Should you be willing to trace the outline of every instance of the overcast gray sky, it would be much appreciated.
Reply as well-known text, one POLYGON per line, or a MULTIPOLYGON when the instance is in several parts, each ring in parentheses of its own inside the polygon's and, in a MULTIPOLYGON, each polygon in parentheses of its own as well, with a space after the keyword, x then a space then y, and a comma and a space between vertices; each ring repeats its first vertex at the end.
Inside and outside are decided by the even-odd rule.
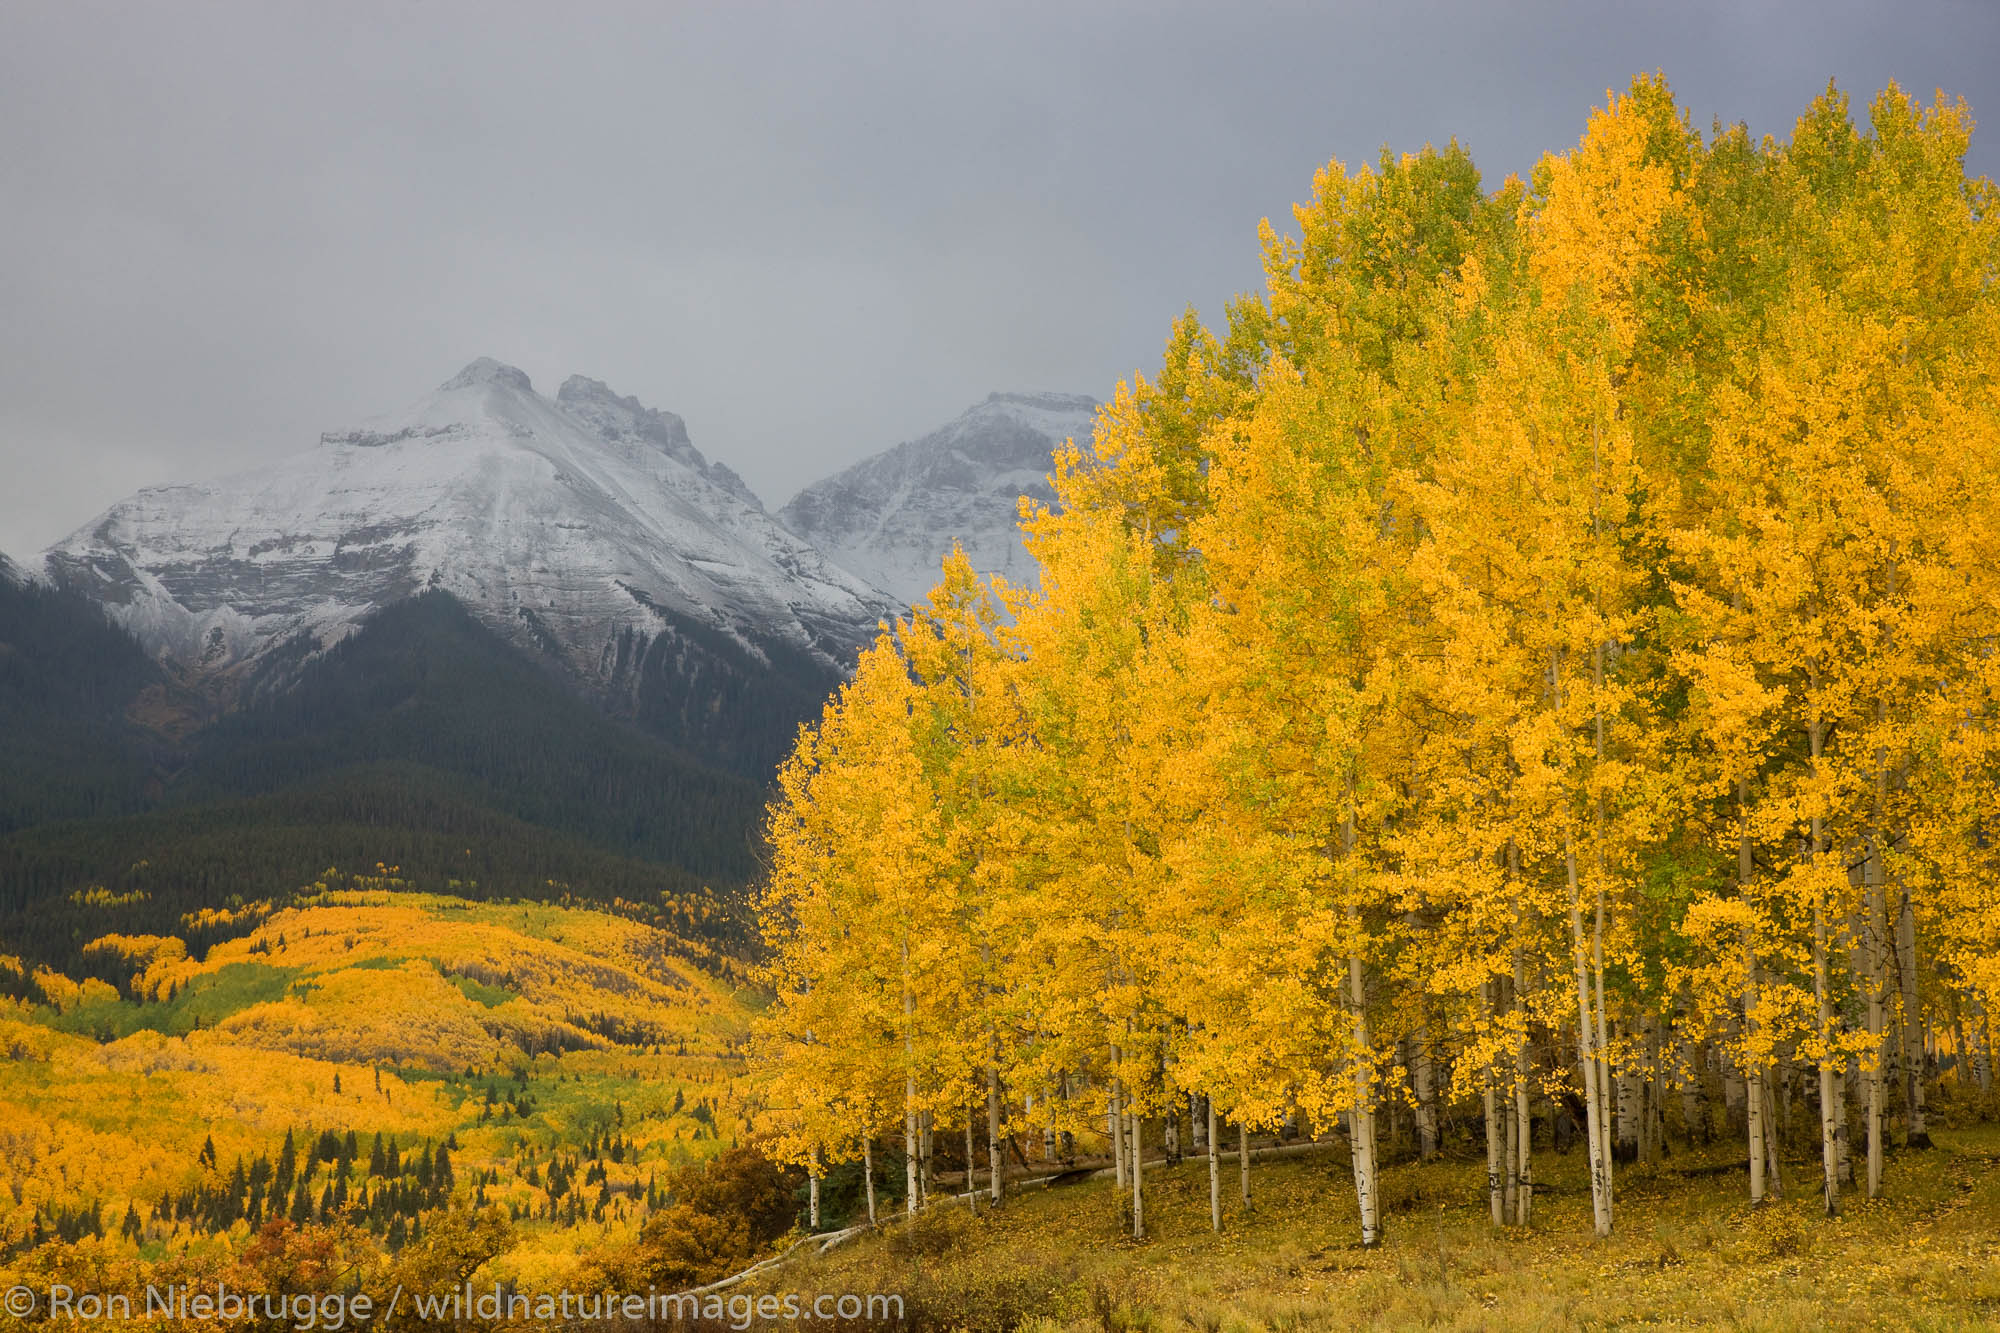
POLYGON ((1863 103, 1887 81, 1962 95, 1996 124, 1974 140, 1973 170, 2000 169, 2000 5, 1989 3, 1678 3, 1114 4, 887 4, 115 3, 0 1, 0 550, 28 556, 143 484, 200 479, 310 446, 320 431, 407 405, 478 354, 519 364, 545 392, 578 371, 685 416, 697 446, 734 466, 773 507, 806 482, 941 423, 993 389, 1043 388, 1097 393, 1156 360, 1172 315, 1258 285, 1255 225, 1305 195, 1315 166, 1460 137, 1493 185, 1578 138, 1590 107, 1639 72, 1662 68, 1700 126, 1718 117, 1781 135, 1831 75, 1863 103))

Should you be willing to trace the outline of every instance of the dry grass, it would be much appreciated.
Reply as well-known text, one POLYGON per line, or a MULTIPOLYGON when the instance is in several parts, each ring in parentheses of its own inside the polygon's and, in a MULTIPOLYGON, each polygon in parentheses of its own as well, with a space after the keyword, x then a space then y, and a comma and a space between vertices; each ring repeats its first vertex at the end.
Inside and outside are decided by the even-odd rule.
MULTIPOLYGON (((1747 1330, 2000 1328, 2000 1128, 1940 1131, 1938 1151, 1892 1156, 1885 1199, 1847 1198, 1844 1217, 1828 1222, 1797 1186, 1791 1199, 1752 1210, 1741 1175, 1685 1175, 1704 1163, 1679 1157, 1658 1173, 1627 1170, 1619 1178, 1617 1234, 1594 1242, 1580 1154, 1543 1158, 1539 1217, 1530 1229, 1494 1229, 1484 1211, 1482 1162, 1398 1166, 1384 1173, 1388 1241, 1375 1252, 1358 1248, 1355 1205, 1343 1151, 1257 1164, 1255 1209, 1246 1216, 1231 1202, 1220 1237, 1208 1231, 1206 1166, 1198 1160, 1152 1174, 1146 1206, 1152 1237, 1141 1244, 1122 1238, 1119 1205, 1108 1182, 1024 1193, 1001 1212, 973 1218, 954 1206, 770 1276, 761 1289, 798 1292, 901 1292, 915 1328, 1094 1333, 1267 1333, 1364 1327, 1487 1330, 1716 1327, 1747 1330)), ((1810 1183, 1804 1163, 1789 1179, 1810 1183)))

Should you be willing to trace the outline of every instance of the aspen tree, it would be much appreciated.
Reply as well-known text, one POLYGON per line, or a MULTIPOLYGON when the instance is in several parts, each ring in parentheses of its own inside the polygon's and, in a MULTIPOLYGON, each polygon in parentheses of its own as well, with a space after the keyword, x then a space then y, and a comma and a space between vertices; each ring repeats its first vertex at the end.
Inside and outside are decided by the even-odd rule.
MULTIPOLYGON (((1002 1062, 1012 1041, 1001 960, 1013 954, 1017 907, 1010 900, 1000 804, 1005 746, 1019 735, 1020 721, 996 631, 1003 613, 997 598, 983 585, 956 543, 943 561, 940 582, 898 631, 898 644, 917 682, 922 707, 917 721, 920 747, 930 788, 937 794, 943 833, 944 873, 956 893, 954 916, 964 947, 961 956, 968 970, 952 1003, 957 1060, 976 1089, 984 1118, 989 1194, 996 1204, 1003 1196, 1004 1165, 1000 1148, 1002 1062)), ((974 1127, 968 1115, 968 1186, 971 1190, 974 1127)))
POLYGON ((1040 587, 985 589, 956 554, 931 599, 873 649, 781 774, 764 911, 776 1002, 757 1028, 783 1151, 818 1168, 857 1146, 872 1184, 872 1136, 902 1107, 912 1209, 922 1202, 932 1130, 963 1114, 970 1190, 984 1118, 989 1192, 999 1198, 1004 1117, 1068 1136, 1099 1108, 1137 1235, 1144 1235, 1144 1119, 1198 1104, 1220 1227, 1220 1112, 1236 1123, 1241 1191, 1249 1207, 1249 1133, 1303 1113, 1316 1128, 1345 1124, 1364 1245, 1381 1239, 1378 1118, 1407 1085, 1424 1150, 1429 1107, 1476 1100, 1486 1120, 1489 1211, 1503 1224, 1531 1219, 1531 1095, 1576 1077, 1598 1233, 1613 1225, 1613 1140, 1646 1162, 1660 1153, 1667 1085, 1716 1060, 1740 1084, 1753 1200, 1777 1191, 1781 1126, 1817 1111, 1827 1210, 1838 1209, 1849 1099, 1865 1105, 1869 1191, 1881 1190, 1891 1069, 1911 1142, 1922 1136, 1927 1029, 1949 1023, 1957 1081, 1991 1082, 1989 1013, 2000 994, 2000 875, 1991 828, 2000 776, 1995 548, 2000 546, 1995 217, 1989 188, 1964 180, 1962 108, 1917 109, 1892 87, 1857 133, 1837 92, 1816 101, 1784 147, 1729 129, 1704 145, 1653 79, 1596 112, 1579 146, 1489 197, 1457 147, 1320 172, 1292 239, 1264 230, 1267 295, 1235 302, 1225 338, 1178 320, 1159 376, 1119 387, 1092 440, 1053 459, 1057 506, 1023 513, 1040 587))
MULTIPOLYGON (((1104 1067, 1115 1102, 1108 1125, 1112 1150, 1136 1179, 1126 1120, 1173 1095, 1158 1079, 1164 1041, 1178 1020, 1163 1008, 1160 965, 1170 899, 1157 810, 1149 794, 1160 753, 1134 729, 1146 709, 1141 686, 1156 575, 1147 534, 1127 531, 1118 508, 1081 506, 1039 514, 1028 523, 1029 542, 1044 567, 1040 596, 1011 602, 1017 616, 1008 636, 1021 662, 1020 704, 1035 740, 1031 790, 1040 863, 1052 873, 1041 890, 1039 910, 1025 926, 1019 953, 1039 962, 1027 980, 1033 1013, 1060 1019, 1064 1031, 1052 1045, 1068 1068, 1104 1067)), ((1086 470, 1079 454, 1058 457, 1058 495, 1064 494, 1086 470)))
POLYGON ((1523 208, 1531 296, 1497 364, 1494 387, 1527 395, 1531 506, 1524 533, 1546 578, 1542 606, 1548 627, 1541 644, 1547 671, 1546 721, 1529 760, 1560 831, 1577 993, 1579 1066, 1584 1089, 1595 1230, 1605 1236, 1612 1226, 1611 1111, 1612 1057, 1606 983, 1617 883, 1634 833, 1621 827, 1632 768, 1622 754, 1644 740, 1644 722, 1625 732, 1618 724, 1642 711, 1640 697, 1612 671, 1609 656, 1643 627, 1640 581, 1620 532, 1637 520, 1638 442, 1622 388, 1642 332, 1642 292, 1661 262, 1656 239, 1686 207, 1673 154, 1660 149, 1662 128, 1680 137, 1679 121, 1662 86, 1642 79, 1625 97, 1612 97, 1573 153, 1537 167, 1537 199, 1523 208))
POLYGON ((1222 1224, 1220 1169, 1220 1148, 1214 1101, 1205 1095, 1202 1099, 1206 1128, 1206 1145, 1208 1162, 1209 1198, 1212 1230, 1220 1233, 1222 1224))
POLYGON ((1210 511, 1194 528, 1214 598, 1198 610, 1193 636, 1212 643, 1214 733, 1235 739, 1238 751, 1221 759, 1238 793, 1247 777, 1263 792, 1252 827, 1231 830, 1240 866, 1256 881, 1301 885, 1308 893, 1265 902, 1282 921, 1277 938, 1298 941, 1299 960, 1279 974, 1308 977, 1327 964, 1344 971, 1342 993, 1295 994, 1293 1031, 1313 1031, 1328 1054, 1346 1050, 1344 1081, 1323 1057, 1298 1062, 1298 1095, 1316 1115, 1347 1117, 1364 1245, 1380 1239, 1375 1108, 1382 1093, 1376 1054, 1421 1025, 1421 1002, 1404 1011, 1402 1032, 1374 1034, 1372 969, 1395 969, 1379 910, 1393 856, 1392 811, 1409 739, 1393 733, 1394 651, 1412 633, 1414 605, 1392 599, 1417 530, 1400 471, 1425 445, 1394 405, 1439 278, 1455 270, 1492 214, 1468 159, 1455 145, 1350 173, 1333 162, 1316 177, 1312 202, 1294 211, 1302 232, 1295 243, 1265 232, 1270 318, 1261 331, 1271 353, 1254 410, 1211 431, 1210 511), (1301 849, 1324 847, 1322 865, 1299 861, 1301 849))
MULTIPOLYGON (((767 940, 773 942, 780 1000, 761 1026, 760 1039, 799 1104, 818 1108, 807 1124, 822 1123, 843 1086, 851 1106, 877 1106, 885 1085, 900 1084, 905 1133, 907 1207, 914 1212, 921 1202, 921 1126, 933 1098, 949 1094, 938 1004, 948 997, 960 941, 947 927, 950 903, 938 889, 941 833, 912 732, 915 687, 894 643, 885 637, 863 655, 854 679, 828 707, 819 728, 802 730, 799 746, 779 774, 779 791, 767 827, 773 854, 771 875, 760 905, 767 940), (841 1058, 848 1072, 831 1078, 813 1054, 822 1050, 841 1058)), ((808 1141, 834 1147, 830 1132, 808 1130, 808 1141)))

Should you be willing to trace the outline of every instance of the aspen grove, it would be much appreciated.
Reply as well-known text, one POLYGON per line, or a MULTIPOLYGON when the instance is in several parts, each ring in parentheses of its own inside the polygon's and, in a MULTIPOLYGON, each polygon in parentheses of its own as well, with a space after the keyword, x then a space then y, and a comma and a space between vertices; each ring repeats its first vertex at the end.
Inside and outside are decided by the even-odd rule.
POLYGON ((883 1148, 899 1149, 904 1208, 923 1205, 938 1137, 963 1133, 968 1179, 997 1204, 1020 1141, 1105 1150, 1141 1237, 1148 1154, 1207 1151, 1214 1224, 1224 1189, 1250 1191, 1249 1137, 1288 1126, 1345 1139, 1364 1245, 1383 1237, 1377 1173, 1405 1126, 1418 1155, 1483 1144, 1494 1223, 1531 1222, 1538 1152, 1571 1125, 1588 1167, 1595 1232, 1613 1231, 1619 1167, 1658 1158, 1670 1137, 1734 1136, 1750 1196, 1893 1191, 1887 1145, 1926 1146, 1926 1104, 1991 1096, 2000 935, 2000 226, 1992 184, 1965 175, 1965 106, 1883 91, 1860 124, 1831 87, 1780 142, 1736 127, 1696 133, 1661 78, 1642 78, 1593 114, 1579 144, 1490 193, 1459 145, 1319 172, 1291 236, 1263 227, 1264 293, 1234 301, 1220 336, 1184 315, 1157 376, 1120 386, 1088 442, 1053 459, 1056 507, 1021 506, 1038 587, 982 581, 955 551, 926 602, 881 635, 778 775, 761 912, 776 998, 755 1035, 784 1152, 813 1173, 864 1162, 871 1219, 883 1148))

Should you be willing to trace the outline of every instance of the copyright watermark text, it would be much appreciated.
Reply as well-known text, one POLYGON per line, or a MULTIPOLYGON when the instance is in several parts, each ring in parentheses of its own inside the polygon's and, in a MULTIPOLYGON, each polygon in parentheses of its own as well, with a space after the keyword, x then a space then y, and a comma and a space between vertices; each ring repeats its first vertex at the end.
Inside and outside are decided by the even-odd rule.
POLYGON ((893 1324, 904 1322, 904 1300, 898 1294, 760 1294, 713 1292, 521 1292, 498 1284, 480 1289, 469 1283, 445 1292, 417 1294, 398 1287, 384 1300, 365 1293, 280 1293, 235 1291, 224 1284, 147 1286, 140 1292, 89 1292, 56 1282, 42 1289, 16 1284, 0 1295, 0 1309, 14 1318, 64 1318, 77 1322, 155 1322, 169 1325, 192 1320, 256 1321, 300 1333, 341 1333, 408 1310, 423 1321, 455 1323, 466 1320, 526 1320, 626 1324, 663 1321, 730 1328, 738 1333, 764 1323, 863 1322, 893 1324))

